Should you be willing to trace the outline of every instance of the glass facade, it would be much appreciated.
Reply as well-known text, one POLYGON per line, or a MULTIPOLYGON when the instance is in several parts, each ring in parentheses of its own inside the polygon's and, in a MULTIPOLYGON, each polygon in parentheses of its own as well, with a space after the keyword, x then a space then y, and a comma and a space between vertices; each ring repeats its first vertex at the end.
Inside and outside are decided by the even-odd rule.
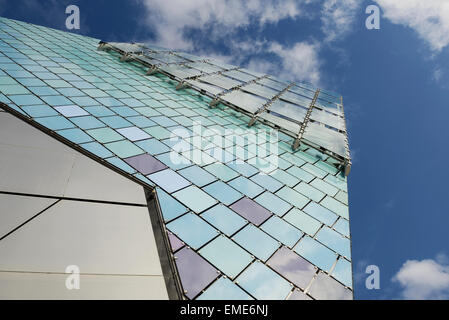
POLYGON ((347 192, 347 176, 350 159, 341 97, 305 83, 292 83, 212 60, 141 44, 107 43, 91 38, 7 19, 0 18, 0 99, 5 109, 74 147, 80 148, 101 163, 107 163, 121 173, 156 191, 162 218, 185 299, 295 299, 352 298, 352 280, 347 192))

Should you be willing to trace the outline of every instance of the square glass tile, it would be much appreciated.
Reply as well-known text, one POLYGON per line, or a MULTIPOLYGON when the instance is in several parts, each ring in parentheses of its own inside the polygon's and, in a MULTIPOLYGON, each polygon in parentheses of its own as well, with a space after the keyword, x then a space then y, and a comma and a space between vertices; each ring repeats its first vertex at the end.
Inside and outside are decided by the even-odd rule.
POLYGON ((348 237, 350 236, 350 231, 349 224, 348 220, 342 218, 338 218, 340 219, 334 224, 333 228, 338 232, 348 237))
POLYGON ((263 192, 264 189, 250 180, 242 176, 241 176, 227 183, 230 185, 234 188, 236 189, 250 198, 253 198, 263 192))
POLYGON ((265 261, 279 248, 279 243, 274 239, 262 231, 258 228, 252 225, 248 225, 234 236, 233 239, 235 241, 252 254, 260 260, 265 261))
MULTIPOLYGON (((151 156, 147 154, 142 154, 140 155, 125 159, 126 162, 141 173, 145 175, 153 173, 161 170, 166 169, 166 166, 158 160, 151 156)), ((130 143, 131 145, 131 142, 127 142, 130 143)))
POLYGON ((261 224, 271 216, 271 213, 263 207, 258 204, 252 200, 248 198, 243 198, 229 207, 236 212, 241 216, 257 226, 261 224))
POLYGON ((304 232, 313 237, 320 228, 322 224, 317 220, 307 214, 296 208, 294 208, 283 217, 283 219, 299 229, 304 232))
POLYGON ((63 115, 67 117, 72 117, 89 115, 86 111, 79 107, 74 105, 69 105, 65 106, 55 107, 55 109, 63 115))
POLYGON ((60 115, 54 109, 46 105, 33 105, 31 106, 23 106, 22 109, 24 111, 29 115, 32 117, 40 117, 55 116, 60 115))
POLYGON ((271 176, 277 180, 290 187, 292 187, 296 185, 299 181, 299 179, 298 179, 286 172, 282 170, 277 170, 270 174, 270 176, 271 176))
POLYGON ((293 247, 303 234, 302 232, 290 224, 286 222, 282 219, 276 216, 272 216, 271 218, 264 223, 261 227, 261 229, 285 245, 289 247, 293 247))
POLYGON ((304 170, 296 166, 292 166, 291 168, 287 169, 287 172, 299 179, 300 179, 305 182, 308 183, 314 179, 315 177, 311 174, 304 170))
POLYGON ((127 138, 132 141, 142 140, 145 139, 150 138, 150 136, 142 130, 136 127, 129 127, 125 128, 117 129, 118 132, 127 138))
POLYGON ((278 196, 287 202, 299 208, 300 209, 304 207, 309 201, 310 200, 296 191, 286 186, 276 192, 277 197, 278 196))
POLYGON ((217 230, 212 227, 197 215, 193 213, 189 212, 167 224, 167 228, 174 234, 180 238, 181 240, 194 249, 197 249, 218 235, 217 230))
POLYGON ((316 278, 312 283, 308 292, 313 298, 320 300, 352 300, 353 296, 352 291, 344 287, 344 286, 334 279, 321 272, 320 272, 316 278))
POLYGON ((188 211, 188 209, 175 199, 167 193, 161 189, 157 187, 157 193, 158 201, 163 217, 165 221, 169 221, 174 219, 188 211))
POLYGON ((199 188, 195 186, 190 186, 181 190, 172 195, 185 205, 195 212, 199 213, 203 211, 217 203, 217 201, 199 188))
POLYGON ((108 150, 100 144, 97 142, 91 142, 83 144, 80 146, 82 147, 88 151, 101 158, 105 158, 113 156, 113 154, 108 150))
POLYGON ((211 164, 204 167, 204 169, 225 182, 227 182, 232 179, 236 178, 239 174, 235 171, 224 164, 217 162, 211 164))
POLYGON ((292 206, 286 202, 275 195, 268 191, 267 191, 260 195, 256 198, 253 200, 255 201, 277 215, 282 216, 289 210, 293 207, 292 206))
POLYGON ((176 259, 175 260, 177 268, 181 281, 183 287, 184 293, 188 298, 192 299, 196 296, 213 281, 220 275, 217 270, 204 259, 191 249, 185 247, 177 252, 175 255, 176 259))
POLYGON ((330 226, 337 220, 338 216, 334 214, 334 213, 320 205, 314 202, 311 202, 302 210, 311 216, 324 223, 330 226))
POLYGON ((243 227, 247 223, 245 219, 244 219, 222 204, 218 204, 205 212, 200 216, 222 232, 228 236, 230 236, 243 227))
POLYGON ((119 157, 122 158, 126 158, 135 156, 144 153, 141 149, 131 142, 127 140, 122 140, 124 141, 113 142, 105 144, 106 149, 107 148, 119 157))
POLYGON ((199 253, 225 274, 232 279, 236 277, 253 259, 250 254, 228 238, 224 236, 219 236, 202 248, 199 253))
POLYGON ((79 127, 85 130, 103 127, 106 126, 102 122, 91 116, 82 116, 80 117, 75 117, 71 119, 73 123, 74 123, 79 127))
POLYGON ((164 169, 166 170, 159 171, 155 173, 148 175, 148 178, 156 184, 168 192, 171 193, 183 188, 191 184, 190 182, 171 169, 164 169))
POLYGON ((252 300, 254 299, 250 296, 228 278, 222 277, 217 280, 200 295, 197 300, 252 300))
POLYGON ((325 193, 331 196, 334 196, 338 191, 338 189, 330 184, 320 179, 316 178, 309 184, 311 185, 325 193))
POLYGON ((119 116, 110 116, 106 117, 102 117, 99 119, 110 127, 115 129, 127 127, 131 127, 133 125, 132 124, 123 118, 119 116))
POLYGON ((56 130, 63 129, 72 128, 75 126, 70 121, 65 118, 61 116, 50 116, 52 117, 48 117, 36 118, 35 121, 52 130, 56 130))
POLYGON ((196 185, 200 187, 201 187, 210 183, 216 180, 216 178, 212 175, 203 169, 195 165, 192 166, 178 171, 179 175, 180 174, 184 177, 189 180, 196 185))
POLYGON ((166 145, 155 139, 146 139, 148 140, 137 141, 136 144, 137 145, 141 148, 147 152, 152 155, 164 153, 170 151, 170 148, 166 146, 166 145))
POLYGON ((17 105, 19 106, 30 105, 42 105, 43 103, 44 102, 35 96, 30 94, 24 94, 22 95, 12 95, 8 96, 9 99, 17 105))
POLYGON ((182 156, 174 152, 169 152, 161 154, 155 156, 156 158, 162 162, 167 166, 174 170, 178 170, 186 167, 192 165, 192 164, 189 160, 182 156))
POLYGON ((238 284, 258 300, 282 300, 286 298, 292 289, 292 286, 287 281, 263 264, 257 261, 252 264, 237 278, 238 284))
POLYGON ((81 130, 77 128, 73 128, 69 129, 66 129, 57 131, 58 134, 76 144, 79 144, 92 141, 92 138, 81 130))
POLYGON ((298 255, 285 247, 282 247, 268 260, 267 265, 276 271, 287 279, 291 282, 296 286, 304 290, 308 285, 311 281, 317 271, 316 267, 298 255))
POLYGON ((351 255, 350 240, 333 230, 327 227, 323 227, 317 234, 316 239, 338 253, 350 259, 351 255))
POLYGON ((170 245, 171 247, 173 252, 177 251, 178 250, 183 247, 184 247, 185 244, 177 237, 171 233, 169 231, 167 234, 169 239, 170 245))
POLYGON ((101 128, 97 129, 89 130, 86 132, 93 137, 93 138, 102 143, 106 143, 114 141, 122 140, 123 138, 122 136, 118 134, 115 130, 108 128, 101 128))
POLYGON ((282 183, 272 177, 272 176, 265 174, 264 174, 259 173, 250 178, 250 179, 259 185, 262 186, 268 190, 272 192, 275 192, 280 189, 283 185, 282 183))
POLYGON ((344 204, 328 196, 326 198, 322 200, 320 204, 330 210, 334 212, 340 216, 344 218, 349 219, 349 214, 348 207, 344 204))
POLYGON ((300 183, 294 187, 294 189, 302 194, 316 202, 318 202, 322 199, 324 198, 325 194, 319 190, 306 183, 302 182, 300 183))
POLYGON ((313 239, 309 237, 305 237, 295 246, 294 250, 303 257, 321 269, 327 272, 331 269, 337 258, 337 254, 332 251, 320 243, 313 239))
POLYGON ((298 289, 295 289, 291 295, 289 296, 288 300, 313 300, 310 297, 303 292, 298 289))
POLYGON ((345 259, 344 258, 340 258, 332 272, 332 276, 338 280, 346 286, 350 288, 352 288, 352 276, 351 263, 345 259))
POLYGON ((242 198, 244 196, 243 195, 225 183, 221 181, 217 181, 203 188, 203 190, 207 192, 207 193, 226 205, 229 205, 242 198))

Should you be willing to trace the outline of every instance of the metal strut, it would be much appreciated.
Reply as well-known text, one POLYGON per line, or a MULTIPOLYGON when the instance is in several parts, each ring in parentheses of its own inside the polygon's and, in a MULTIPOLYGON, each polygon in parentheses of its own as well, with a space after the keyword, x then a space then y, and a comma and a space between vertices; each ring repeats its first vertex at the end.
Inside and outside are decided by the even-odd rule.
POLYGON ((304 133, 314 107, 321 89, 317 89, 316 91, 313 99, 309 106, 309 107, 302 123, 300 129, 292 147, 293 151, 299 148, 302 137, 304 133))
POLYGON ((293 86, 296 84, 293 82, 292 82, 280 92, 276 95, 273 97, 258 110, 253 116, 249 122, 248 125, 250 127, 256 122, 259 115, 267 110, 271 106, 273 102, 279 99, 279 97, 293 86))
POLYGON ((254 83, 260 80, 268 77, 268 75, 262 75, 264 76, 259 77, 244 83, 238 85, 231 88, 227 90, 225 90, 217 94, 213 100, 212 99, 209 105, 212 107, 215 107, 219 102, 220 98, 224 95, 232 91, 239 90, 243 87, 250 84, 254 83))

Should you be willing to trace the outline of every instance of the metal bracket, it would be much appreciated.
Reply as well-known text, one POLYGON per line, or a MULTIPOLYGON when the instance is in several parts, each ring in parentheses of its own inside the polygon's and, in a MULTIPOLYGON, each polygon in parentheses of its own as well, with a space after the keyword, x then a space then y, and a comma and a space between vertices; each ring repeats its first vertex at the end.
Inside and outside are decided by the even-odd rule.
POLYGON ((260 77, 259 77, 244 83, 242 83, 227 90, 225 90, 217 94, 213 100, 212 99, 209 105, 212 107, 213 107, 218 104, 219 101, 222 96, 230 92, 237 90, 239 90, 245 86, 256 82, 259 80, 263 79, 268 77, 268 75, 264 75, 260 77))
POLYGON ((276 95, 273 97, 256 112, 250 120, 248 124, 249 128, 250 127, 256 122, 259 115, 264 112, 267 111, 274 101, 278 100, 280 96, 293 86, 296 84, 293 82, 292 82, 280 92, 276 95))
POLYGON ((298 149, 300 145, 301 140, 304 133, 314 107, 321 89, 317 89, 316 91, 313 99, 309 106, 309 107, 302 123, 300 129, 292 147, 294 151, 298 149))

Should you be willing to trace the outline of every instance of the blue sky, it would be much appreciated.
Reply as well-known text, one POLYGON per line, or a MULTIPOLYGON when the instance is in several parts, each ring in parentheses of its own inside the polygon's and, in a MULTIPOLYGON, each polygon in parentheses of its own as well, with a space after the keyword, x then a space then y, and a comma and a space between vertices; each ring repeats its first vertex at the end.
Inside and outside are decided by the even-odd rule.
POLYGON ((230 63, 273 74, 286 79, 311 81, 323 88, 343 94, 354 167, 349 177, 350 210, 356 299, 449 298, 448 228, 449 222, 448 161, 449 77, 449 3, 445 0, 298 0, 294 1, 256 0, 242 1, 222 0, 200 1, 162 0, 107 1, 10 1, 0 0, 0 15, 6 17, 65 30, 65 7, 71 3, 80 6, 81 28, 77 32, 107 41, 147 41, 173 48, 179 48, 196 54, 217 57, 230 63), (376 3, 381 9, 380 30, 366 30, 365 25, 365 7, 376 3), (366 290, 364 268, 372 264, 380 266, 381 290, 366 290))

